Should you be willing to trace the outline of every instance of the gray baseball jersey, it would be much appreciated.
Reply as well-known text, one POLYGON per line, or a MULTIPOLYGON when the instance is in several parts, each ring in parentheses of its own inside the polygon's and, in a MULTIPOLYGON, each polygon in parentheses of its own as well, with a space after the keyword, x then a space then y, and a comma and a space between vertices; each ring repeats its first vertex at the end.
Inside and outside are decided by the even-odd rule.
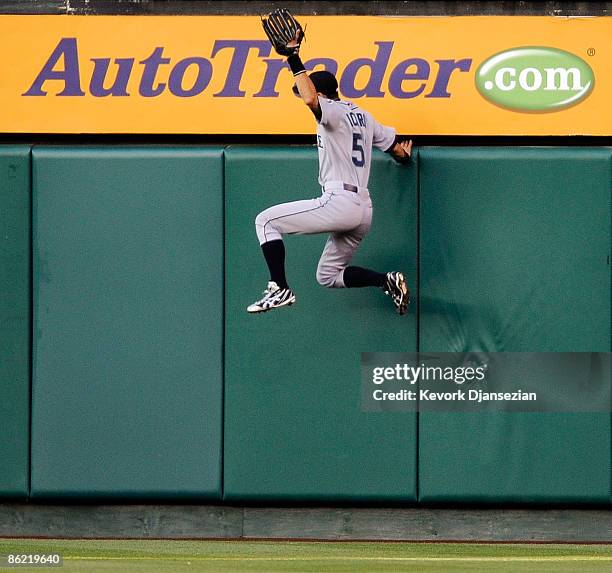
POLYGON ((396 134, 395 129, 379 124, 369 112, 362 110, 353 103, 339 100, 332 100, 319 97, 322 116, 317 129, 317 142, 319 150, 319 183, 323 188, 327 182, 340 181, 360 187, 367 188, 371 164, 372 146, 386 151, 394 144, 396 134))
POLYGON ((371 163, 372 146, 387 151, 395 142, 395 129, 378 124, 371 114, 361 109, 353 103, 319 97, 319 102, 322 114, 317 130, 317 139, 319 162, 319 182, 324 192, 315 199, 289 202, 273 206, 260 213, 255 220, 256 230, 260 244, 270 241, 281 239, 283 234, 301 234, 330 233, 319 263, 316 276, 319 283, 329 287, 344 287, 343 272, 363 238, 370 229, 372 217, 372 203, 367 189, 371 163))

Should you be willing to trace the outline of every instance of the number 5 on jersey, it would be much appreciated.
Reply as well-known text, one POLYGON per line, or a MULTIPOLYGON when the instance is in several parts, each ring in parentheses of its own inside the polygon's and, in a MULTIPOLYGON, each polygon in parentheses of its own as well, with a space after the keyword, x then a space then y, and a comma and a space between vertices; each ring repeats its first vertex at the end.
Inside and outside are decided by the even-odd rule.
POLYGON ((353 149, 352 160, 355 166, 359 167, 363 167, 365 163, 365 155, 363 145, 363 137, 361 133, 353 132, 353 149))

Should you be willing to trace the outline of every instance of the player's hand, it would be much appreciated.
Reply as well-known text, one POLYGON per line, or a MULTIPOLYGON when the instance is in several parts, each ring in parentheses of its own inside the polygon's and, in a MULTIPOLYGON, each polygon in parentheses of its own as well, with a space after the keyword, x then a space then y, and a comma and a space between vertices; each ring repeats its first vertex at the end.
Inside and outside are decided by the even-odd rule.
POLYGON ((404 140, 402 141, 397 141, 390 152, 393 159, 399 163, 407 164, 411 162, 412 146, 412 140, 404 140))
POLYGON ((293 39, 287 44, 287 48, 291 48, 289 49, 296 48, 300 49, 299 48, 304 37, 304 33, 302 29, 300 27, 296 32, 293 39))
POLYGON ((405 140, 400 142, 399 141, 399 145, 405 154, 407 158, 411 158, 412 148, 412 144, 413 146, 412 140, 407 141, 405 140))

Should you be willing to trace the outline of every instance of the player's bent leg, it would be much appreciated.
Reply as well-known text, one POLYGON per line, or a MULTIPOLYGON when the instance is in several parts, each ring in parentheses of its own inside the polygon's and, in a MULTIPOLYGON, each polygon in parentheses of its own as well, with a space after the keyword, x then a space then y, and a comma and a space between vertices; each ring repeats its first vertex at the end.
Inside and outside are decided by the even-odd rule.
POLYGON ((316 272, 316 278, 318 283, 323 286, 330 288, 345 288, 348 286, 345 282, 344 277, 344 271, 352 258, 367 230, 359 230, 349 233, 334 233, 329 236, 319 261, 316 272))
POLYGON ((340 274, 335 269, 330 272, 326 269, 324 269, 319 266, 318 265, 316 273, 316 279, 319 285, 329 288, 343 288, 344 285, 338 280, 340 274))
POLYGON ((260 246, 269 241, 281 240, 283 235, 274 223, 275 217, 275 207, 270 208, 265 210, 258 214, 255 220, 255 227, 260 246))
POLYGON ((362 234, 332 234, 328 239, 317 268, 317 280, 321 285, 332 288, 348 288, 377 287, 390 296, 398 314, 402 315, 407 313, 410 300, 410 293, 403 273, 397 271, 382 273, 373 270, 355 266, 347 266, 361 241, 362 234))
POLYGON ((315 199, 297 201, 276 205, 261 212, 255 220, 256 231, 260 244, 281 238, 285 234, 311 234, 335 232, 347 232, 357 227, 360 223, 362 216, 362 207, 354 203, 347 197, 330 193, 326 193, 315 199))
POLYGON ((319 283, 325 286, 337 288, 350 288, 358 285, 351 283, 351 272, 346 272, 351 259, 370 229, 372 220, 372 204, 368 197, 367 200, 362 200, 360 205, 361 213, 359 225, 347 232, 338 232, 330 235, 320 258, 317 270, 317 279, 319 283))
MULTIPOLYGON (((254 313, 265 312, 274 308, 291 305, 295 302, 295 296, 286 283, 284 261, 285 253, 282 238, 284 234, 309 234, 352 229, 363 220, 362 207, 345 196, 337 196, 332 193, 324 193, 320 198, 280 204, 269 208, 257 215, 255 222, 257 235, 270 272, 270 281, 263 297, 247 307, 248 312, 254 313)), ((331 275, 320 276, 322 282, 330 286, 344 286, 341 282, 340 272, 346 265, 356 246, 351 246, 348 259, 330 268, 331 275)))
POLYGON ((273 309, 292 305, 296 299, 293 291, 289 288, 285 274, 285 250, 282 237, 285 232, 295 231, 287 222, 291 223, 293 216, 298 213, 307 212, 315 208, 318 204, 315 200, 306 200, 276 205, 265 210, 258 214, 255 220, 256 233, 270 274, 270 280, 262 298, 256 301, 247 307, 248 313, 257 313, 266 312, 273 309))
POLYGON ((285 253, 284 242, 280 239, 266 242, 261 245, 261 248, 269 270, 270 280, 275 283, 281 288, 288 288, 285 272, 285 253))
POLYGON ((291 305, 295 302, 296 298, 294 294, 288 285, 285 276, 285 252, 283 240, 273 240, 262 244, 261 246, 270 274, 270 280, 264 293, 262 298, 247 307, 248 313, 259 313, 268 311, 277 308, 291 305))

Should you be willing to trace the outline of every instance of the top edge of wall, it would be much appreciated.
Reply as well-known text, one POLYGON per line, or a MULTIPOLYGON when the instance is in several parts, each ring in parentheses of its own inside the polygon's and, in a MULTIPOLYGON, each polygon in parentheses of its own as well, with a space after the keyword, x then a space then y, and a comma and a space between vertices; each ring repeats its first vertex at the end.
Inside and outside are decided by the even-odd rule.
POLYGON ((395 0, 357 1, 303 1, 298 0, 276 1, 227 0, 54 0, 0 1, 0 14, 56 14, 79 15, 260 15, 281 7, 296 13, 307 15, 372 15, 405 16, 529 15, 540 16, 606 16, 612 12, 612 2, 596 1, 592 2, 482 1, 451 2, 443 1, 399 1, 395 0))

